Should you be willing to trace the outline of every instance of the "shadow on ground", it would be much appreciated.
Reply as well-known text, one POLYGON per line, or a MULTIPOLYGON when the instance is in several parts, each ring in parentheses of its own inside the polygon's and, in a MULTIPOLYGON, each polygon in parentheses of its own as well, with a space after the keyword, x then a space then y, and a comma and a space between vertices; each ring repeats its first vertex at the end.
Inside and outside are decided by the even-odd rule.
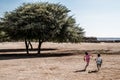
MULTIPOLYGON (((90 70, 92 71, 88 71, 88 73, 97 73, 99 71, 95 70, 90 70)), ((85 72, 84 68, 83 70, 81 70, 73 71, 76 73, 81 72, 85 72)))
POLYGON ((20 53, 22 54, 0 54, 0 60, 4 60, 15 59, 21 59, 30 58, 34 58, 47 57, 61 57, 74 55, 70 53, 54 53, 50 54, 52 53, 39 54, 34 54, 36 53, 30 54, 26 54, 20 53))
MULTIPOLYGON (((0 60, 4 60, 15 59, 23 59, 32 58, 36 58, 45 57, 43 58, 48 57, 60 57, 69 56, 73 55, 73 53, 65 52, 48 52, 39 54, 35 53, 26 54, 26 51, 25 49, 0 49, 0 52, 3 52, 1 53, 0 54, 0 60), (18 53, 10 53, 12 52, 20 52, 18 53), (23 52, 24 50, 25 52, 23 52), (4 54, 4 52, 5 52, 5 53, 4 54), (7 52, 7 53, 6 54, 6 52, 7 52)), ((41 51, 51 51, 56 50, 58 49, 47 48, 43 48, 45 49, 41 49, 41 51)), ((34 50, 30 50, 33 51, 37 51, 37 49, 32 49, 34 50)))
POLYGON ((85 72, 85 70, 84 69, 80 70, 74 71, 75 73, 80 72, 85 72))
POLYGON ((99 71, 95 70, 91 70, 93 71, 88 71, 88 73, 97 73, 99 71))
MULTIPOLYGON (((26 51, 26 49, 0 49, 0 52, 21 52, 26 51)), ((54 50, 58 50, 55 48, 42 48, 41 51, 48 51, 51 50, 49 51, 54 50)), ((34 49, 29 49, 29 51, 37 51, 39 49, 36 48, 34 49)))

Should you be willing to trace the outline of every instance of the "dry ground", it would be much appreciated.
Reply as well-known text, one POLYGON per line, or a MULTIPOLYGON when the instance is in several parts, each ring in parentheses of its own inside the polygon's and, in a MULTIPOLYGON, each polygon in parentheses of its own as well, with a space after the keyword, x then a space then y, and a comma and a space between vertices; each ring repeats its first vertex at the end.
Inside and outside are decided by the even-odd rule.
MULTIPOLYGON (((120 80, 120 53, 119 55, 120 49, 120 43, 83 43, 77 44, 65 43, 59 44, 61 43, 49 43, 47 42, 42 44, 42 54, 40 55, 32 54, 35 53, 36 53, 36 51, 32 51, 31 55, 25 55, 24 47, 24 43, 22 42, 8 42, 4 43, 0 43, 0 80, 120 80), (92 58, 89 66, 86 72, 79 71, 82 70, 84 68, 85 64, 84 60, 83 59, 84 54, 82 53, 85 51, 89 51, 89 53, 102 53, 103 63, 101 70, 102 71, 96 72, 88 73, 89 70, 93 71, 96 70, 96 65, 94 60, 96 56, 96 54, 93 54, 94 57, 92 58)), ((37 47, 37 43, 31 43, 35 46, 33 47, 37 47)))

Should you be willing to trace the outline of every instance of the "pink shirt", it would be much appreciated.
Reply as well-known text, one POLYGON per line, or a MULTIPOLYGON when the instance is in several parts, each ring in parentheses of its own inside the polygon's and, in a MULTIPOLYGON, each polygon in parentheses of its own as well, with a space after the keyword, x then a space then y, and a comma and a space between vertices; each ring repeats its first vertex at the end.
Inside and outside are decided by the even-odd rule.
POLYGON ((85 59, 87 63, 88 62, 89 64, 90 59, 90 55, 88 54, 89 55, 85 55, 85 59))

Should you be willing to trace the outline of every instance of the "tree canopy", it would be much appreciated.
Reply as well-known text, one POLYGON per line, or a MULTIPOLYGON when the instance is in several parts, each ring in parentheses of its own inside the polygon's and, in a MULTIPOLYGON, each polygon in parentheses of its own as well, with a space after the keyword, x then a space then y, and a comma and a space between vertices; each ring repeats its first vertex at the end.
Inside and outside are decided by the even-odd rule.
POLYGON ((37 3, 30 3, 24 4, 21 6, 10 12, 6 12, 3 18, 2 17, 0 22, 1 24, 1 30, 5 32, 5 34, 9 36, 10 39, 17 40, 34 40, 39 40, 39 49, 40 47, 42 42, 48 41, 63 42, 80 42, 82 37, 84 36, 84 33, 82 28, 77 25, 75 19, 67 13, 71 12, 70 11, 67 7, 63 5, 58 3, 58 4, 51 3, 45 2, 41 2, 37 3))

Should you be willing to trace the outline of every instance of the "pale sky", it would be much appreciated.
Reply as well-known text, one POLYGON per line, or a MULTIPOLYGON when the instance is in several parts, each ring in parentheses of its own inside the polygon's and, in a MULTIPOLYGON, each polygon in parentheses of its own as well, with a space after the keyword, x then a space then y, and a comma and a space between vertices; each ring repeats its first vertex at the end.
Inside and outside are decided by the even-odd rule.
POLYGON ((70 15, 74 15, 74 19, 75 18, 77 23, 80 24, 80 27, 83 27, 86 33, 85 36, 90 37, 119 37, 120 39, 120 0, 0 0, 0 17, 2 17, 6 11, 11 11, 18 7, 19 6, 23 3, 32 2, 38 2, 42 1, 42 2, 46 1, 54 3, 60 3, 64 5, 69 9, 71 10, 71 11, 70 15))

